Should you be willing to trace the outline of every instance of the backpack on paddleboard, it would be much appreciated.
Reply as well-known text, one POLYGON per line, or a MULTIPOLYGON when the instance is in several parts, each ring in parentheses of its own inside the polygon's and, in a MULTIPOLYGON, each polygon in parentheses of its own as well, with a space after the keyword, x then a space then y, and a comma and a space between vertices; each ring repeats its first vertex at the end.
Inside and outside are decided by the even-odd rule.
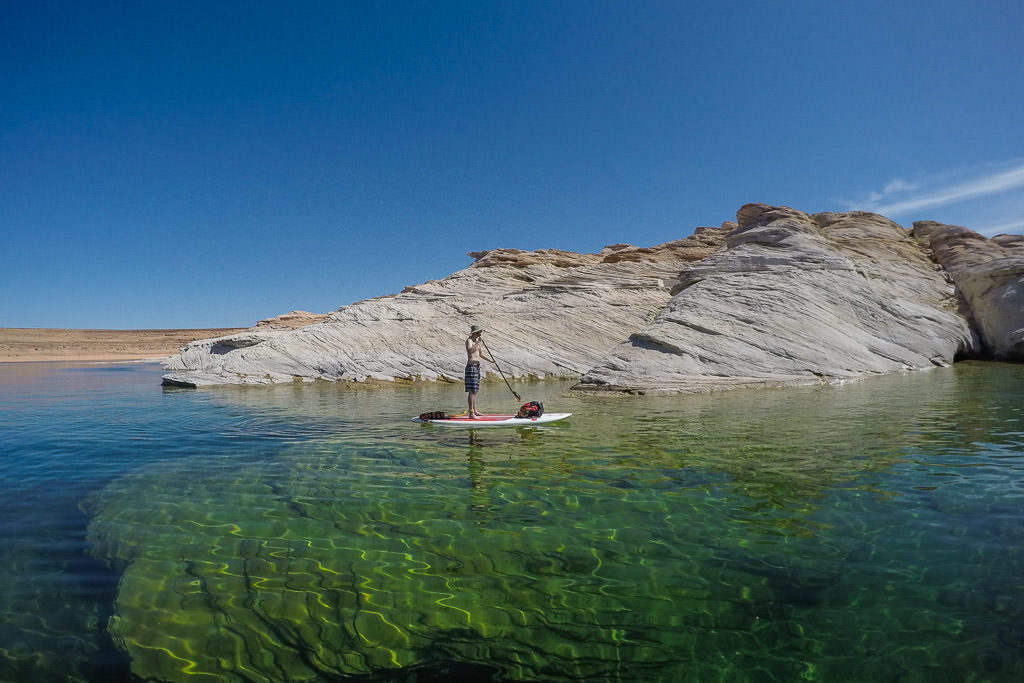
POLYGON ((542 416, 544 411, 542 402, 532 401, 523 404, 515 416, 521 418, 533 418, 542 416))
POLYGON ((449 419, 448 414, 442 411, 432 411, 419 414, 419 419, 422 421, 438 420, 449 419))

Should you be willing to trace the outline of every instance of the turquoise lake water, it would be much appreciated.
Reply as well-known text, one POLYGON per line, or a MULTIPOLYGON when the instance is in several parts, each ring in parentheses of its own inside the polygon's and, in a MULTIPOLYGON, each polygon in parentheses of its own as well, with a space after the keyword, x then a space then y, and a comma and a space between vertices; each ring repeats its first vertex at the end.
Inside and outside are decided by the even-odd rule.
MULTIPOLYGON (((0 681, 1024 681, 1024 365, 964 363, 948 369, 871 379, 841 386, 660 398, 569 397, 566 382, 518 384, 519 394, 575 416, 562 423, 522 429, 454 430, 409 421, 419 411, 461 409, 465 396, 457 384, 366 388, 325 384, 189 391, 160 388, 157 365, 0 364, 0 569, 0 681)), ((488 383, 481 393, 481 409, 507 412, 516 403, 502 383, 488 383)))

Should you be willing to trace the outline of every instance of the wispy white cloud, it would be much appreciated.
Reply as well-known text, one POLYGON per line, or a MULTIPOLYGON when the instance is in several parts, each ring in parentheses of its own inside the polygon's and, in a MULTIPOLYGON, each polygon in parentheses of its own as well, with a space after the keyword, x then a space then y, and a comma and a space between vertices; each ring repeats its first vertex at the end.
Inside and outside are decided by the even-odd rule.
POLYGON ((914 179, 894 178, 879 189, 867 193, 857 200, 839 200, 847 209, 872 211, 897 220, 904 219, 917 220, 929 218, 967 227, 989 237, 1002 233, 1020 234, 1024 229, 1024 159, 1016 159, 971 170, 963 169, 914 179), (942 211, 932 211, 942 206, 942 211))
POLYGON ((1024 229, 1024 219, 1020 220, 1005 223, 983 227, 978 230, 979 233, 987 237, 991 237, 1000 234, 1017 234, 1024 229))
POLYGON ((920 184, 906 182, 902 180, 894 180, 887 184, 882 193, 872 193, 866 202, 871 210, 887 216, 898 216, 917 211, 953 204, 964 201, 997 194, 1024 187, 1024 163, 1018 163, 1015 167, 962 181, 933 190, 923 192, 900 199, 895 199, 892 195, 900 192, 917 190, 920 184))
POLYGON ((858 208, 871 207, 875 206, 892 195, 907 191, 911 191, 918 188, 919 184, 906 181, 902 179, 897 178, 892 180, 880 191, 873 191, 868 194, 866 198, 858 202, 844 202, 852 208, 856 205, 858 208))
POLYGON ((883 189, 883 195, 889 195, 907 191, 912 191, 918 189, 920 183, 913 183, 897 178, 889 182, 883 189))

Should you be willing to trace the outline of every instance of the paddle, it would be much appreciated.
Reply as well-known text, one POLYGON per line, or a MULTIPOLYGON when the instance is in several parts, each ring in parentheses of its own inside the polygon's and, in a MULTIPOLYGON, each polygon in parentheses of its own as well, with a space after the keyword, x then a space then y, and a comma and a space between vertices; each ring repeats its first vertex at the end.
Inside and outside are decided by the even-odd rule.
POLYGON ((491 353, 485 342, 481 336, 481 342, 483 343, 484 347, 498 371, 502 377, 510 391, 512 392, 515 397, 517 401, 521 401, 520 395, 515 392, 511 387, 508 381, 501 370, 496 361, 493 353, 491 353))

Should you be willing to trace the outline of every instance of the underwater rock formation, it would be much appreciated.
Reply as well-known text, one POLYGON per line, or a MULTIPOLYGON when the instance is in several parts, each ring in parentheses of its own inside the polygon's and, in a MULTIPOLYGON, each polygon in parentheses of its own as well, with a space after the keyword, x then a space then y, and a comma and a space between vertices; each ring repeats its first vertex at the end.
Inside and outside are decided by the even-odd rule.
POLYGON ((681 652, 698 646, 701 638, 688 628, 665 629, 681 617, 697 625, 713 611, 719 623, 750 622, 749 610, 729 587, 714 585, 711 577, 679 575, 691 543, 711 543, 710 530, 688 530, 662 519, 670 511, 645 491, 594 486, 594 493, 629 502, 632 518, 596 517, 585 506, 552 522, 546 511, 564 508, 567 492, 556 487, 504 486, 498 496, 474 492, 472 506, 420 475, 421 449, 378 449, 378 453, 300 454, 293 466, 241 465, 233 478, 201 471, 182 478, 179 463, 126 477, 90 501, 92 548, 123 572, 109 629, 116 643, 131 657, 132 673, 148 681, 228 680, 318 681, 454 662, 484 669, 498 680, 609 680, 624 659, 632 674, 648 680, 676 680, 659 671, 678 669, 681 652), (671 542, 629 529, 636 521, 677 533, 671 542))

